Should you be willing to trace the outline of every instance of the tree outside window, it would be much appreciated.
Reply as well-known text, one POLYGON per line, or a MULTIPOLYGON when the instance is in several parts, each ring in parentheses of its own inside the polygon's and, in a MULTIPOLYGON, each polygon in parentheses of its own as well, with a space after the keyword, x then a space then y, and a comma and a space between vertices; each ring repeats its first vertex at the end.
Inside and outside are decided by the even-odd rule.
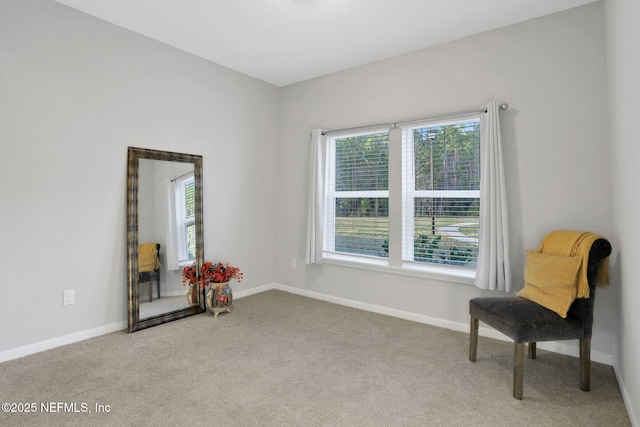
POLYGON ((329 137, 327 141, 327 168, 326 172, 324 250, 326 254, 376 258, 381 260, 398 259, 403 263, 443 265, 474 269, 477 256, 480 196, 479 117, 462 120, 403 127, 401 140, 402 168, 394 167, 389 163, 390 147, 390 132, 384 131, 329 137), (402 242, 401 247, 389 247, 389 223, 402 222, 402 234, 391 241, 402 242), (389 186, 390 177, 403 181, 401 194, 389 186), (401 200, 402 214, 391 208, 392 200, 401 200), (389 257, 395 252, 398 257, 389 257))

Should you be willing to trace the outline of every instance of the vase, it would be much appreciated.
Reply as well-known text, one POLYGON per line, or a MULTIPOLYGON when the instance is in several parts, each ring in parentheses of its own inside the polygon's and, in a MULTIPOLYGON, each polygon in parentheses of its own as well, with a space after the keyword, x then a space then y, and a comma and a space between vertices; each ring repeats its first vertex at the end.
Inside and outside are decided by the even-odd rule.
POLYGON ((216 318, 220 313, 227 312, 231 313, 232 309, 233 297, 231 288, 228 281, 223 283, 212 283, 210 288, 206 295, 206 303, 207 307, 214 315, 216 318))
POLYGON ((189 289, 186 293, 187 299, 188 297, 188 302, 189 306, 195 305, 197 302, 197 289, 196 285, 190 283, 189 288, 189 289))

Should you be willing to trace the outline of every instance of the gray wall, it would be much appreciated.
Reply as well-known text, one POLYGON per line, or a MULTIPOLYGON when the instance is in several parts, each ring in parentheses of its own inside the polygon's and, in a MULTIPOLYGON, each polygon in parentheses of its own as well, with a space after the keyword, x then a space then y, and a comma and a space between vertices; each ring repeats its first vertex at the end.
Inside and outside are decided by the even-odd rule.
POLYGON ((212 261, 231 262, 244 268, 246 289, 274 281, 275 200, 278 98, 277 88, 101 21, 48 0, 3 0, 0 4, 0 294, 0 352, 57 339, 56 344, 79 337, 127 327, 126 258, 126 210, 127 146, 133 146, 203 155, 205 257, 212 261), (76 304, 63 307, 63 290, 75 289, 76 304))
MULTIPOLYGON (((606 235, 614 243, 610 288, 598 292, 593 348, 595 359, 614 364, 633 421, 640 420, 640 375, 635 363, 640 350, 640 317, 634 306, 640 299, 634 276, 639 233, 634 216, 639 207, 634 197, 639 151, 636 134, 640 68, 638 48, 640 10, 638 2, 611 0, 594 4, 279 89, 108 24, 48 0, 3 0, 0 4, 0 268, 0 354, 2 358, 125 327, 126 320, 125 195, 127 145, 204 155, 205 258, 231 262, 242 267, 246 277, 239 290, 253 290, 276 282, 296 290, 433 321, 452 328, 466 328, 468 298, 491 294, 468 285, 330 265, 304 266, 309 129, 317 127, 336 128, 426 116, 478 107, 493 99, 511 104, 510 110, 502 113, 515 276, 522 277, 524 249, 535 248, 547 230, 567 227, 592 230, 606 235), (62 307, 64 289, 76 289, 76 305, 62 307)), ((565 352, 578 352, 571 343, 565 352)))
MULTIPOLYGON (((491 294, 469 285, 327 264, 305 266, 306 197, 310 128, 335 129, 436 115, 482 107, 490 100, 507 103, 512 107, 501 115, 511 229, 511 253, 517 290, 522 287, 525 249, 536 249, 547 231, 565 228, 591 230, 614 239, 610 191, 611 187, 602 3, 593 4, 470 37, 435 47, 286 87, 281 92, 279 166, 278 184, 281 210, 278 216, 278 264, 276 281, 296 288, 367 305, 371 308, 382 307, 440 322, 454 329, 468 330, 468 300, 472 297, 491 294), (292 258, 299 260, 296 271, 290 268, 292 258)), ((593 344, 594 359, 610 364, 613 360, 614 336, 619 324, 617 320, 619 283, 598 293, 593 344)), ((553 343, 556 348, 569 346, 561 351, 577 354, 576 343, 553 343)))
POLYGON ((620 288, 619 306, 612 308, 612 315, 619 316, 621 327, 615 334, 617 348, 615 366, 621 388, 633 425, 640 426, 640 374, 638 359, 640 352, 640 311, 637 306, 640 301, 640 289, 637 270, 639 255, 640 228, 637 223, 640 210, 640 202, 638 198, 638 183, 640 179, 640 145, 638 141, 637 121, 640 116, 640 29, 640 1, 606 0, 605 5, 606 43, 611 125, 610 144, 612 152, 612 187, 616 242, 620 254, 611 274, 618 279, 620 288))

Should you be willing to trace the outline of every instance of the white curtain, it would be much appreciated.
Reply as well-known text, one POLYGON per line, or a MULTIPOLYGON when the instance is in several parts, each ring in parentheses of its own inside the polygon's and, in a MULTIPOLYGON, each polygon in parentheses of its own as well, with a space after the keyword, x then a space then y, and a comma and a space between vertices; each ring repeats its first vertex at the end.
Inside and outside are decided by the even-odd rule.
POLYGON ((166 245, 167 243, 166 253, 167 261, 166 259, 167 270, 179 270, 179 260, 177 234, 176 203, 176 190, 174 182, 170 181, 168 184, 167 197, 167 220, 166 245))
POLYGON ((308 212, 306 264, 322 264, 323 242, 324 216, 324 197, 325 183, 324 179, 326 156, 326 137, 322 135, 322 130, 318 129, 314 129, 311 134, 311 143, 309 171, 308 212))
POLYGON ((481 115, 480 156, 481 168, 480 191, 481 198, 480 209, 480 234, 475 284, 478 288, 510 292, 512 287, 512 280, 509 251, 509 236, 505 181, 499 119, 499 108, 497 102, 493 101, 487 105, 487 113, 481 115))

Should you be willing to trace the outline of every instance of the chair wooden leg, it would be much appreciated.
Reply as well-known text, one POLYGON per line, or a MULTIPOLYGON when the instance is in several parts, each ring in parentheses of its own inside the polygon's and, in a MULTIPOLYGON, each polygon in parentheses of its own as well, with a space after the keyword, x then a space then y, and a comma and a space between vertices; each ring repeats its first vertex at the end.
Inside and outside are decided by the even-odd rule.
POLYGON ((586 391, 590 391, 590 338, 580 339, 580 386, 581 390, 586 391))
POLYGON ((522 400, 523 396, 524 365, 525 343, 520 343, 514 342, 514 357, 513 380, 513 396, 515 399, 522 400))
POLYGON ((477 355, 478 334, 479 324, 479 320, 473 316, 471 316, 470 329, 470 336, 469 359, 470 361, 475 362, 477 355))
POLYGON ((528 345, 529 354, 529 358, 532 359, 536 359, 536 342, 530 342, 528 345))

